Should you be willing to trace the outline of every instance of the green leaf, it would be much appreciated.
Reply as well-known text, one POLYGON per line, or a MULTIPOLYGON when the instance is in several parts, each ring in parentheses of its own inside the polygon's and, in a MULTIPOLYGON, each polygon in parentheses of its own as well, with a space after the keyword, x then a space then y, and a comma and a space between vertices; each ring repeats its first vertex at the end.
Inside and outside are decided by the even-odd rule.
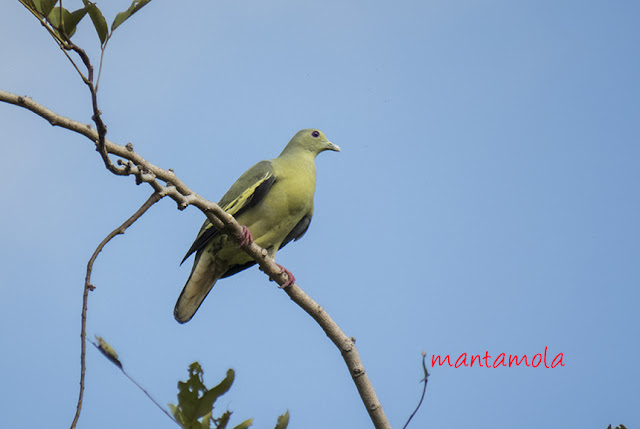
MULTIPOLYGON (((215 387, 207 389, 203 381, 203 370, 197 361, 189 365, 189 377, 187 381, 178 383, 178 405, 169 404, 170 409, 177 422, 185 429, 210 429, 214 427, 218 429, 226 429, 232 413, 227 410, 217 418, 213 417, 214 404, 218 398, 226 393, 231 388, 236 374, 232 369, 228 370, 225 378, 215 387)), ((247 429, 253 424, 253 420, 249 419, 236 426, 234 429, 247 429)), ((277 420, 281 424, 281 419, 286 418, 284 425, 277 427, 285 429, 288 421, 288 413, 277 420)))
POLYGON ((111 26, 111 30, 112 32, 126 20, 135 13, 151 1, 152 0, 133 0, 133 1, 128 9, 124 11, 117 14, 111 26))
POLYGON ((178 409, 174 404, 168 404, 171 412, 173 416, 177 419, 178 409))
MULTIPOLYGON (((210 413, 208 413, 204 416, 203 417, 201 421, 196 423, 196 427, 198 427, 204 429, 210 429, 211 427, 211 421, 213 420, 212 413, 211 411, 210 413)), ((224 426, 216 426, 216 428, 223 429, 224 429, 224 426)))
POLYGON ((189 367, 189 379, 185 382, 178 382, 178 407, 180 415, 180 421, 183 426, 188 427, 196 422, 198 417, 197 412, 199 405, 200 396, 205 394, 207 390, 202 381, 202 377, 203 371, 198 362, 194 362, 189 367))
POLYGON ((213 409, 213 405, 218 398, 229 390, 234 380, 235 374, 233 370, 229 368, 226 378, 216 386, 209 390, 200 398, 197 411, 196 418, 200 418, 213 409))
POLYGON ((88 9, 82 8, 71 13, 69 22, 64 21, 64 25, 65 31, 69 32, 69 37, 73 36, 76 30, 77 25, 86 14, 88 9))
POLYGON ((53 27, 62 33, 67 34, 63 30, 62 24, 66 21, 70 20, 70 12, 66 9, 59 6, 52 9, 48 15, 47 18, 53 27))
POLYGON ((233 429, 246 429, 253 425, 253 419, 249 419, 245 421, 234 427, 233 429))
POLYGON ((216 429, 225 429, 227 426, 230 419, 232 413, 229 411, 224 412, 219 418, 215 420, 216 429))
POLYGON ((57 0, 32 0, 31 3, 33 3, 37 11, 39 12, 45 17, 49 16, 54 7, 57 2, 57 0))
POLYGON ((64 34, 68 39, 75 33, 77 25, 87 12, 85 8, 79 9, 71 13, 66 9, 58 6, 52 10, 47 18, 51 24, 60 34, 64 34))
POLYGON ((96 4, 91 2, 87 0, 82 0, 89 15, 93 23, 102 45, 106 42, 108 34, 108 27, 105 19, 102 13, 99 9, 96 4))
POLYGON ((287 410, 285 414, 278 417, 277 422, 275 429, 285 429, 288 427, 289 419, 289 413, 287 410))

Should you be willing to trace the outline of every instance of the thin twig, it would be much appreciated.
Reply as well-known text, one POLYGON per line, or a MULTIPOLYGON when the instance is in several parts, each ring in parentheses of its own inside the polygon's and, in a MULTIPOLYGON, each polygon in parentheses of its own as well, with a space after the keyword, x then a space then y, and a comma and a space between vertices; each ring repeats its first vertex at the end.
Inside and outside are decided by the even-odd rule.
MULTIPOLYGON (((76 53, 82 60, 87 70, 87 78, 83 79, 89 90, 91 95, 93 116, 92 114, 92 119, 96 125, 98 135, 96 149, 100 154, 106 168, 114 173, 117 168, 111 161, 105 146, 105 139, 107 131, 106 124, 102 121, 101 116, 102 112, 99 110, 97 96, 97 82, 94 82, 94 69, 89 57, 84 50, 70 40, 66 40, 67 47, 76 53)), ((102 52, 100 64, 100 71, 102 67, 102 60, 106 43, 102 47, 102 52)))
POLYGON ((140 384, 129 375, 125 370, 115 351, 103 338, 96 336, 98 344, 90 340, 89 341, 110 361, 135 385, 159 408, 175 423, 182 427, 174 417, 140 384))
POLYGON ((164 195, 158 192, 154 192, 134 214, 121 225, 106 236, 98 246, 89 260, 87 266, 83 296, 83 302, 81 320, 81 363, 80 388, 76 412, 70 428, 74 429, 79 418, 82 406, 85 382, 86 360, 86 322, 89 292, 95 289, 91 282, 91 276, 94 264, 99 254, 108 242, 116 236, 122 234, 154 204, 160 200, 164 195))
POLYGON ((157 401, 152 397, 150 393, 131 377, 124 369, 125 368, 120 368, 123 374, 141 390, 151 401, 167 415, 170 419, 181 427, 182 427, 178 421, 157 401))
POLYGON ((426 358, 426 354, 423 350, 422 355, 422 361, 423 369, 425 377, 420 381, 424 383, 422 394, 419 402, 416 408, 410 416, 407 421, 403 427, 403 429, 406 429, 410 422, 417 412, 421 406, 423 402, 425 396, 429 374, 427 368, 425 360, 426 358))
POLYGON ((98 72, 95 85, 95 91, 98 92, 98 91, 101 75, 103 63, 105 50, 110 37, 111 37, 111 32, 107 37, 103 45, 102 45, 100 58, 98 72))
POLYGON ((59 43, 59 45, 62 51, 71 63, 84 82, 88 81, 87 77, 82 73, 78 67, 75 62, 70 56, 65 48, 59 43))
POLYGON ((178 421, 158 402, 152 397, 150 393, 137 382, 122 368, 121 369, 122 373, 142 391, 155 405, 159 408, 174 422, 179 426, 182 427, 178 421))
MULTIPOLYGON (((39 12, 27 4, 22 3, 36 18, 47 31, 51 36, 67 58, 71 63, 84 82, 86 83, 87 79, 70 56, 67 51, 69 47, 64 41, 60 39, 62 33, 56 34, 54 30, 51 26, 47 18, 42 16, 39 12)), ((62 9, 60 9, 60 14, 62 14, 62 9)), ((61 21, 62 23, 62 17, 60 17, 61 21)))

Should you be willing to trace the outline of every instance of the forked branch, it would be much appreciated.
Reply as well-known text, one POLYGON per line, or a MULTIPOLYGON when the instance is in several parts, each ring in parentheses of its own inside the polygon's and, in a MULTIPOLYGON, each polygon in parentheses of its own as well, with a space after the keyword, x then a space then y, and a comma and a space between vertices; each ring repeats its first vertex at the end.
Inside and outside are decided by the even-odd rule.
MULTIPOLYGON (((105 138, 103 144, 107 154, 113 155, 119 158, 112 172, 118 175, 134 175, 137 183, 148 183, 156 193, 169 197, 177 203, 180 210, 192 205, 201 210, 217 230, 224 230, 238 245, 243 239, 243 229, 232 216, 224 212, 218 205, 203 198, 189 188, 170 170, 163 169, 152 164, 135 152, 131 143, 124 146, 112 142, 105 138)), ((352 338, 348 337, 325 311, 295 283, 285 288, 285 293, 316 321, 340 351, 366 408, 375 427, 387 429, 391 427, 365 370, 352 338)), ((0 100, 12 104, 25 108, 46 119, 51 125, 59 126, 83 135, 97 145, 99 140, 98 132, 90 126, 59 115, 35 102, 30 98, 0 91, 0 100)), ((288 278, 281 270, 274 260, 267 256, 267 251, 252 242, 240 247, 255 260, 263 271, 280 285, 284 285, 288 278)), ((91 289, 85 288, 85 295, 91 289)))

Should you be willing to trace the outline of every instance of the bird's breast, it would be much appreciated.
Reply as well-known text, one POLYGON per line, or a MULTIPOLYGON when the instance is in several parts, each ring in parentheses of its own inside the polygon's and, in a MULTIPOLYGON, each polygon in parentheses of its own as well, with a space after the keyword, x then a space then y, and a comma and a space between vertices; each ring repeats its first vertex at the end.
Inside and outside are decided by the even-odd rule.
POLYGON ((278 248, 282 242, 304 216, 311 212, 313 205, 313 200, 315 189, 315 174, 284 174, 276 180, 263 200, 252 209, 240 215, 237 219, 239 223, 248 227, 256 243, 263 248, 278 248))

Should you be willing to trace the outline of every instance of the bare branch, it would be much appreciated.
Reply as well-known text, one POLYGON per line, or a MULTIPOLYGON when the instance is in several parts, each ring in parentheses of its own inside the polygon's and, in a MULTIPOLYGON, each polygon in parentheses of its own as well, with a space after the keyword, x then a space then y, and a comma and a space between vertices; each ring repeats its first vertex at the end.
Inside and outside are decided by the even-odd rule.
POLYGON ((329 338, 340 351, 347 366, 364 404, 376 429, 385 428, 391 428, 383 409, 378 399, 375 391, 366 373, 365 369, 355 345, 355 338, 349 338, 332 319, 321 306, 305 293, 296 283, 284 289, 285 291, 293 301, 297 304, 317 322, 329 338))
MULTIPOLYGON (((117 168, 111 161, 105 147, 105 139, 107 131, 106 124, 102 121, 101 112, 98 107, 97 94, 98 83, 94 83, 94 70, 89 57, 86 52, 70 40, 66 40, 68 47, 78 54, 87 69, 88 74, 86 79, 83 79, 89 90, 91 95, 93 115, 92 119, 96 125, 98 136, 96 147, 102 158, 106 168, 110 171, 116 173, 117 168)), ((102 68, 102 61, 107 42, 102 46, 102 53, 100 63, 100 72, 102 68)))
POLYGON ((112 33, 110 33, 107 37, 107 38, 104 44, 102 45, 100 59, 99 64, 98 73, 95 85, 95 89, 97 93, 101 76, 101 75, 104 57, 105 52, 107 43, 110 38, 112 33))
POLYGON ((97 137, 97 134, 90 125, 84 124, 57 114, 43 106, 35 102, 30 98, 25 96, 21 96, 0 90, 0 101, 19 106, 27 109, 47 120, 52 126, 59 126, 83 135, 92 140, 97 137))
POLYGON ((403 427, 403 429, 406 429, 412 419, 416 414, 420 408, 423 402, 425 396, 428 380, 429 374, 427 369, 426 360, 426 354, 423 350, 422 355, 422 362, 423 370, 425 375, 421 382, 424 383, 422 392, 421 397, 417 406, 410 416, 407 421, 403 427))
POLYGON ((81 364, 80 387, 75 416, 71 425, 71 429, 75 428, 81 412, 84 391, 86 364, 86 323, 89 292, 95 289, 91 282, 91 276, 94 264, 99 254, 109 241, 118 235, 125 233, 126 229, 132 225, 137 220, 154 204, 160 200, 164 195, 159 192, 154 192, 136 212, 120 226, 112 231, 98 246, 88 261, 84 287, 82 312, 81 317, 81 364))
MULTIPOLYGON (((124 175, 132 175, 136 177, 136 183, 148 183, 157 192, 161 192, 175 201, 181 211, 191 204, 201 210, 216 229, 225 231, 238 245, 243 239, 243 229, 232 216, 223 211, 218 205, 203 198, 186 186, 172 171, 155 166, 135 152, 131 143, 124 146, 112 142, 105 138, 104 147, 107 153, 128 161, 117 160, 120 167, 114 166, 113 174, 124 175), (166 182, 163 186, 159 181, 166 182)), ((346 335, 325 311, 296 284, 285 287, 286 294, 316 321, 341 352, 366 408, 376 428, 391 428, 361 361, 353 340, 346 335)), ((59 115, 35 102, 30 98, 0 91, 0 100, 25 108, 44 118, 53 125, 62 127, 83 135, 96 144, 99 138, 98 132, 89 126, 59 115)), ((263 248, 252 242, 240 247, 259 264, 259 268, 282 287, 288 280, 287 276, 263 248)))

